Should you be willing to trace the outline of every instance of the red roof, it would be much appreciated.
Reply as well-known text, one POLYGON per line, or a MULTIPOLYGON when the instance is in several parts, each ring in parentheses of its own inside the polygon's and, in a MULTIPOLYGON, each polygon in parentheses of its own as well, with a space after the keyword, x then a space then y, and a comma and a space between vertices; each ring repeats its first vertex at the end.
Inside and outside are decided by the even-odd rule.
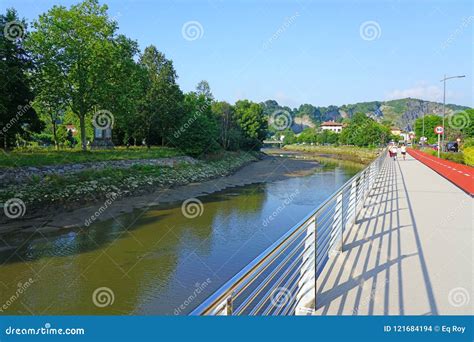
POLYGON ((332 121, 326 121, 328 122, 324 122, 320 125, 323 126, 335 126, 340 127, 344 125, 341 123, 336 122, 332 121))

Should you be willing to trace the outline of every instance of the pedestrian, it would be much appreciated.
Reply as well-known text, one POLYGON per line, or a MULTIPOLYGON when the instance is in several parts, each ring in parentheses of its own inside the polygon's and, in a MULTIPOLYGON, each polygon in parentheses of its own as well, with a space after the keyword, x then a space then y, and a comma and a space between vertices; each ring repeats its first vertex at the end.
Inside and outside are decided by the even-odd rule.
POLYGON ((406 158, 406 147, 403 143, 401 147, 402 148, 400 148, 402 156, 403 156, 403 160, 407 159, 406 158))
POLYGON ((392 154, 394 162, 395 161, 397 160, 397 155, 398 151, 397 146, 398 145, 394 144, 391 149, 392 154))

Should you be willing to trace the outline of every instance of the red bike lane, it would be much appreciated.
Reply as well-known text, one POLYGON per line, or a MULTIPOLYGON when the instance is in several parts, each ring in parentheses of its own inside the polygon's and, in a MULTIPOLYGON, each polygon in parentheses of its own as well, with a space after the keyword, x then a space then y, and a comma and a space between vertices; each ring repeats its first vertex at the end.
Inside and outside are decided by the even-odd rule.
POLYGON ((438 158, 417 150, 411 149, 407 149, 408 153, 413 157, 435 171, 439 174, 447 179, 472 196, 474 196, 474 168, 469 166, 456 163, 451 161, 438 158))

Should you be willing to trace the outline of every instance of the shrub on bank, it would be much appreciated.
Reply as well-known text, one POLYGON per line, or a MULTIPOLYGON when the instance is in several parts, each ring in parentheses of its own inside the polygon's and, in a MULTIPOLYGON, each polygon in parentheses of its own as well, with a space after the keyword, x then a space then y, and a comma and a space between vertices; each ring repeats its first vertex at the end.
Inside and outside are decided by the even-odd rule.
POLYGON ((466 147, 468 148, 464 148, 463 152, 465 165, 474 166, 474 147, 466 147))

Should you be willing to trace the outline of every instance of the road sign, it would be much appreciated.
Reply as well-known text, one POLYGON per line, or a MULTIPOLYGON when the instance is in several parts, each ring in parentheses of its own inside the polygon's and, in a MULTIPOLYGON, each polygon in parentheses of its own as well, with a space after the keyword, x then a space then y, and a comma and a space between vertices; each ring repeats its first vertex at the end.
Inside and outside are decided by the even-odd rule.
POLYGON ((437 126, 434 128, 434 132, 439 135, 442 134, 443 134, 444 130, 445 129, 441 126, 437 126))

